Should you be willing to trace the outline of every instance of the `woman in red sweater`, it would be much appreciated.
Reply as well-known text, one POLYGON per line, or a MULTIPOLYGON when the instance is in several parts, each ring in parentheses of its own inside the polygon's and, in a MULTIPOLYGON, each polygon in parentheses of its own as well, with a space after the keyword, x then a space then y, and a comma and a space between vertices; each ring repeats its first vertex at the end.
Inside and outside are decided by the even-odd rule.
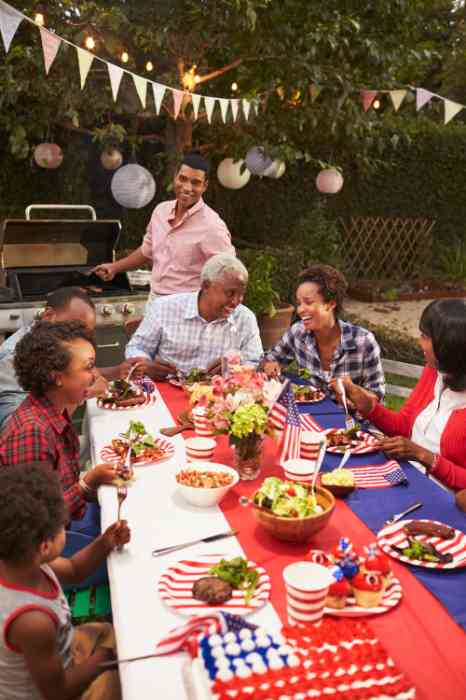
POLYGON ((387 435, 381 442, 382 449, 388 456, 417 461, 426 467, 426 471, 451 488, 457 490, 466 488, 466 301, 462 299, 445 299, 432 302, 424 309, 420 321, 420 344, 425 357, 426 365, 418 383, 398 414, 386 408, 364 389, 352 383, 350 377, 345 377, 344 384, 347 395, 357 410, 387 435))

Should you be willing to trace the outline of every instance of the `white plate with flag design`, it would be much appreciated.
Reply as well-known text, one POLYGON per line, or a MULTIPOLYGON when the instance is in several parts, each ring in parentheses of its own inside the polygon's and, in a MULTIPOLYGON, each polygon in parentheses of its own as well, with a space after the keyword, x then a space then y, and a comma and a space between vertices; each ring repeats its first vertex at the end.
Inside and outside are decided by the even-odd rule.
MULTIPOLYGON (((330 453, 342 454, 349 448, 352 455, 369 453, 379 451, 380 449, 379 441, 373 436, 363 431, 356 432, 357 438, 351 440, 351 444, 331 445, 327 444, 326 450, 330 453)), ((324 431, 328 441, 332 436, 345 435, 347 431, 344 429, 338 429, 332 428, 324 431)))
POLYGON ((223 611, 236 614, 240 616, 250 614, 269 601, 271 586, 270 578, 265 570, 248 559, 248 567, 257 571, 259 575, 259 581, 251 600, 246 604, 243 590, 234 590, 231 598, 223 604, 217 605, 210 605, 193 598, 192 589, 195 582, 201 578, 209 575, 209 569, 216 564, 223 558, 228 558, 228 555, 216 554, 207 554, 182 560, 168 567, 161 576, 158 583, 158 592, 161 599, 170 607, 181 615, 190 616, 204 613, 209 610, 223 611))
MULTIPOLYGON (((409 546, 408 535, 403 528, 412 520, 403 520, 384 528, 377 534, 377 541, 381 549, 388 555, 405 563, 412 565, 433 569, 452 569, 466 567, 466 534, 454 528, 454 536, 450 539, 442 539, 439 537, 428 535, 416 535, 415 540, 433 545, 435 549, 444 554, 451 554, 452 560, 447 563, 424 561, 417 559, 411 559, 393 547, 402 548, 409 546)), ((425 519, 418 522, 434 523, 438 525, 444 525, 438 521, 426 520, 425 519)))
MULTIPOLYGON (((154 438, 154 444, 157 449, 158 447, 158 456, 156 455, 148 458, 132 456, 131 465, 133 466, 141 466, 149 464, 154 464, 169 459, 173 456, 175 449, 173 443, 163 438, 154 438)), ((119 464, 125 461, 126 454, 123 456, 118 454, 118 453, 110 444, 101 449, 100 456, 105 463, 115 464, 119 464)))

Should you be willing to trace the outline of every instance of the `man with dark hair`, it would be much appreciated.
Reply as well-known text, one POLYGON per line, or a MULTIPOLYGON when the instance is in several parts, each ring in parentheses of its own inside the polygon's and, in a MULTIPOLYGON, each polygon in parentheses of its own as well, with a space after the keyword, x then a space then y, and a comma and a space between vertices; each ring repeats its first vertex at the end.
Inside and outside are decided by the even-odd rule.
POLYGON ((107 263, 97 266, 94 271, 104 280, 111 280, 118 273, 138 268, 152 260, 151 298, 177 293, 197 291, 200 286, 200 274, 204 264, 211 256, 222 253, 234 255, 235 250, 231 243, 230 233, 222 219, 204 201, 202 197, 208 186, 208 164, 202 156, 193 153, 185 155, 175 175, 173 186, 176 199, 160 203, 153 211, 142 245, 125 258, 113 263, 107 263))
MULTIPOLYGON (((96 320, 95 306, 92 300, 85 291, 77 287, 66 287, 57 290, 48 295, 46 306, 41 318, 54 323, 66 321, 81 321, 90 331, 94 331, 96 320)), ((18 407, 26 397, 26 393, 19 384, 13 365, 13 361, 16 345, 26 333, 31 330, 32 323, 21 328, 3 343, 0 347, 0 433, 5 426, 7 420, 18 407)), ((99 377, 88 395, 93 396, 104 390, 106 383, 106 379, 118 378, 126 376, 132 363, 127 361, 116 367, 102 369, 98 372, 105 378, 99 377)))

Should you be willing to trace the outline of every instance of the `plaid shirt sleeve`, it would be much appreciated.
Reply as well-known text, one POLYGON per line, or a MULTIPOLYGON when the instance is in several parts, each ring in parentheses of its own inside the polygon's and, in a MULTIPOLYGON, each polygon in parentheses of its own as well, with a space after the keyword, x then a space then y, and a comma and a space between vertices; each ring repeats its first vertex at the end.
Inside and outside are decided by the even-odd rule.
POLYGON ((363 365, 362 369, 363 379, 362 385, 367 389, 375 393, 380 400, 384 399, 385 391, 385 379, 381 359, 381 353, 380 348, 372 333, 368 332, 365 337, 365 344, 363 356, 363 365))
POLYGON ((288 364, 297 358, 295 339, 295 335, 293 331, 293 327, 291 327, 282 337, 280 341, 270 350, 265 353, 264 358, 267 361, 274 361, 285 364, 288 364))

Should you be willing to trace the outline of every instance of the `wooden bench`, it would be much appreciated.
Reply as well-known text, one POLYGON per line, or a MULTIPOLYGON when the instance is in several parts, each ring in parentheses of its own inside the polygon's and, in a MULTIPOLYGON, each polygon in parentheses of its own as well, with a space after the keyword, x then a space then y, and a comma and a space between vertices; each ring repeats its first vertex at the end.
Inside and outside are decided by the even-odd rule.
MULTIPOLYGON (((418 379, 421 375, 423 370, 423 366, 414 365, 408 363, 398 362, 383 358, 382 361, 382 366, 385 374, 393 374, 414 379, 418 379)), ((395 384, 387 383, 386 388, 387 394, 402 397, 408 397, 413 389, 395 384)))

